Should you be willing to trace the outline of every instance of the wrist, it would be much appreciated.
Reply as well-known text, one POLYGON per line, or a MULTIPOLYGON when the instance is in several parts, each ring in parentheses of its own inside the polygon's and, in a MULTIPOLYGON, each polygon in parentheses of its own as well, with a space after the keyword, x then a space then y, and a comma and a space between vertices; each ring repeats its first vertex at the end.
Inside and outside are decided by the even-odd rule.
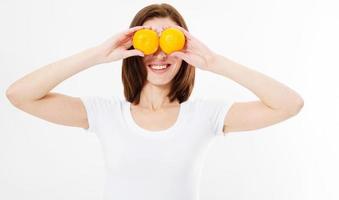
POLYGON ((89 64, 93 66, 99 64, 103 63, 102 62, 102 61, 99 49, 98 50, 98 46, 93 46, 95 47, 91 47, 86 50, 85 49, 85 53, 87 56, 89 64))
POLYGON ((206 59, 207 61, 207 69, 211 70, 212 69, 217 66, 218 60, 220 56, 216 53, 212 52, 209 56, 208 55, 206 59))

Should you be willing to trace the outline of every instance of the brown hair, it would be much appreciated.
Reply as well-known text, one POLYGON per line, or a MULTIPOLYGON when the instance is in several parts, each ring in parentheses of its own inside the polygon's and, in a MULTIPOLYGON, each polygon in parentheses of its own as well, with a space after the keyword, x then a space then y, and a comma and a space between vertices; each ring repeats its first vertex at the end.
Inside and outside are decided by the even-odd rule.
MULTIPOLYGON (((140 94, 147 79, 147 70, 142 60, 142 57, 137 56, 134 56, 123 59, 122 66, 122 80, 124 88, 124 95, 127 101, 134 103, 139 104, 140 100, 140 94)), ((195 76, 195 67, 190 65, 182 59, 182 63, 179 70, 171 82, 171 87, 170 91, 167 96, 170 98, 170 103, 177 99, 179 100, 179 103, 186 101, 190 95, 193 89, 195 76)), ((168 4, 163 3, 161 4, 153 4, 145 7, 138 12, 133 19, 130 25, 130 28, 137 26, 143 25, 143 23, 150 19, 157 17, 163 18, 168 17, 172 20, 177 23, 177 25, 182 27, 188 31, 186 24, 182 16, 175 8, 168 4)), ((134 49, 133 46, 128 49, 134 49)))

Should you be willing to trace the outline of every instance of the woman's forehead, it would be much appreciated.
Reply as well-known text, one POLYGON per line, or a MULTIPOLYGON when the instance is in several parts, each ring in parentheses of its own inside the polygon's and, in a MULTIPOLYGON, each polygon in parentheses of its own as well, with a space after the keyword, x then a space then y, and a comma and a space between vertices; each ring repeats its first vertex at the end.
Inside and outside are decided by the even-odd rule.
POLYGON ((165 18, 154 18, 150 19, 143 23, 145 24, 142 25, 146 26, 150 26, 153 29, 157 30, 161 30, 163 28, 167 26, 170 26, 177 25, 174 21, 167 17, 165 18))

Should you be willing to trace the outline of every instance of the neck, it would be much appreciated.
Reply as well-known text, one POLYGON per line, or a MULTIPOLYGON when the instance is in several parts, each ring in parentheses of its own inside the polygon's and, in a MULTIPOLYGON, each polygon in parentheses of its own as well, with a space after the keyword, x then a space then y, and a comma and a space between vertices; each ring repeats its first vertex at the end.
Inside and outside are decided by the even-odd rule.
POLYGON ((165 86, 161 86, 149 84, 146 84, 142 91, 141 90, 140 103, 140 107, 150 110, 155 111, 161 110, 167 107, 169 107, 175 105, 179 105, 179 103, 177 100, 173 102, 170 102, 168 97, 167 96, 168 93, 170 88, 165 86))

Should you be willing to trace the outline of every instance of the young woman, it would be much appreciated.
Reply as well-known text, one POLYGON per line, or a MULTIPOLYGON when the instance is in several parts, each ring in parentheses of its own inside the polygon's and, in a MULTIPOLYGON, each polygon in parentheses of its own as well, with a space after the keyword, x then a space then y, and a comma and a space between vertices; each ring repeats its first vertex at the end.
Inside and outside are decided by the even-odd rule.
POLYGON ((138 12, 127 30, 110 38, 101 44, 36 70, 13 83, 7 90, 7 96, 13 105, 26 112, 48 121, 63 125, 80 127, 87 131, 97 134, 103 147, 107 173, 105 188, 105 200, 129 200, 133 199, 162 200, 197 200, 199 176, 205 150, 212 138, 231 132, 254 130, 272 125, 296 115, 303 106, 303 100, 298 94, 284 85, 263 74, 236 63, 210 49, 189 32, 183 18, 176 9, 167 4, 154 4, 144 8, 138 12), (73 97, 50 91, 57 85, 66 79, 82 71, 98 64, 121 60, 123 58, 122 73, 125 99, 100 97, 96 96, 73 97), (195 67, 218 74, 233 80, 250 90, 257 95, 260 101, 230 103, 223 100, 188 100, 194 85, 195 67), (184 32, 187 41, 184 49, 167 55, 160 48, 154 54, 146 55, 132 47, 132 36, 139 29, 151 29, 160 34, 163 30, 173 26, 184 32), (161 73, 154 68, 164 66, 168 67, 161 73))

